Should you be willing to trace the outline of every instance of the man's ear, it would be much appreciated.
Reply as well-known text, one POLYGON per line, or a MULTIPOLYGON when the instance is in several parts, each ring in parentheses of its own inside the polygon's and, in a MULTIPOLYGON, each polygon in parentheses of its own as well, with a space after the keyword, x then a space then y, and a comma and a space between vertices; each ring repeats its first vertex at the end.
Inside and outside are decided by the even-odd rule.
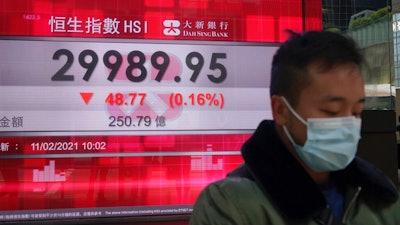
POLYGON ((281 126, 286 124, 289 112, 287 107, 282 99, 282 97, 277 95, 273 95, 272 97, 271 95, 271 104, 273 117, 276 124, 281 126))

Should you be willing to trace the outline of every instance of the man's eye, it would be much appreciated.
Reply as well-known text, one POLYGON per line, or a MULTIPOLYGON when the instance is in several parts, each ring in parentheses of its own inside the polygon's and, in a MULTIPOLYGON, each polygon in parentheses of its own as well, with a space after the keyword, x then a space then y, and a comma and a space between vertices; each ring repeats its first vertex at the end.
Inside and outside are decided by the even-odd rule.
POLYGON ((335 111, 327 110, 323 110, 325 114, 329 115, 330 116, 335 116, 339 114, 339 112, 335 111))

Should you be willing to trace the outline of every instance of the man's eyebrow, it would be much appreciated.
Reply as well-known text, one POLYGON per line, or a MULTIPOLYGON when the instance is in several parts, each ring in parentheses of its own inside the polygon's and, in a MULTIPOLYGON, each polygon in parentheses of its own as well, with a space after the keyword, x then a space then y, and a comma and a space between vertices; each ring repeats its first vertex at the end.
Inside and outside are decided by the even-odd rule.
POLYGON ((365 103, 366 99, 366 97, 364 97, 358 100, 360 101, 357 102, 361 103, 365 103))
MULTIPOLYGON (((337 102, 344 101, 345 101, 345 98, 340 96, 327 96, 323 99, 330 102, 334 102, 339 101, 337 102)), ((366 99, 367 98, 363 97, 361 98, 356 102, 361 103, 365 103, 366 99)))
POLYGON ((322 99, 325 101, 330 102, 345 101, 345 98, 340 96, 335 96, 329 95, 327 96, 326 96, 322 99))

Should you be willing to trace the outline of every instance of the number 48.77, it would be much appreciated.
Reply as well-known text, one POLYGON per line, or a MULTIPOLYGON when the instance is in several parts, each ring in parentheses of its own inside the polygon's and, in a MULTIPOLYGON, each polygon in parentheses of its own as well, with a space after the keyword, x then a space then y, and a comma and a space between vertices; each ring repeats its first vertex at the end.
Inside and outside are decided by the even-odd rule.
POLYGON ((112 105, 118 105, 116 106, 125 105, 133 105, 137 103, 141 106, 144 104, 146 93, 137 92, 133 92, 131 93, 124 94, 122 93, 109 93, 106 98, 105 101, 107 104, 112 105))

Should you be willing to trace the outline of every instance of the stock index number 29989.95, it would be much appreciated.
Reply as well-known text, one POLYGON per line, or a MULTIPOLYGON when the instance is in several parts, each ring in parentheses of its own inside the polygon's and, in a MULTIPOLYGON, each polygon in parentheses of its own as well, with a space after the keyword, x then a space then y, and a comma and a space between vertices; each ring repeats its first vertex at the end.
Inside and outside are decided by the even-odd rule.
MULTIPOLYGON (((126 78, 132 82, 141 82, 145 80, 148 74, 145 64, 147 60, 146 55, 142 52, 137 50, 129 52, 128 56, 124 56, 119 52, 115 50, 109 50, 103 55, 102 59, 104 66, 110 70, 107 79, 112 82, 116 77, 118 72, 122 66, 124 58, 127 62, 128 66, 126 66, 125 71, 126 78)), ((74 62, 74 55, 69 49, 58 49, 53 55, 53 60, 59 60, 65 56, 66 57, 66 61, 56 73, 51 78, 52 81, 75 81, 75 75, 69 74, 69 70, 74 62)), ((222 61, 227 58, 226 53, 212 53, 210 62, 208 64, 209 70, 215 74, 207 74, 208 79, 213 83, 222 83, 227 77, 227 70, 222 61)), ((79 53, 78 59, 79 65, 87 70, 81 79, 89 81, 99 61, 99 57, 95 51, 87 49, 79 53)), ((151 66, 157 70, 158 71, 154 81, 161 82, 170 64, 170 57, 165 51, 156 51, 151 55, 150 60, 151 66)), ((186 67, 193 71, 189 79, 191 82, 195 83, 202 70, 206 63, 203 55, 199 52, 193 51, 186 55, 185 62, 186 67)))

